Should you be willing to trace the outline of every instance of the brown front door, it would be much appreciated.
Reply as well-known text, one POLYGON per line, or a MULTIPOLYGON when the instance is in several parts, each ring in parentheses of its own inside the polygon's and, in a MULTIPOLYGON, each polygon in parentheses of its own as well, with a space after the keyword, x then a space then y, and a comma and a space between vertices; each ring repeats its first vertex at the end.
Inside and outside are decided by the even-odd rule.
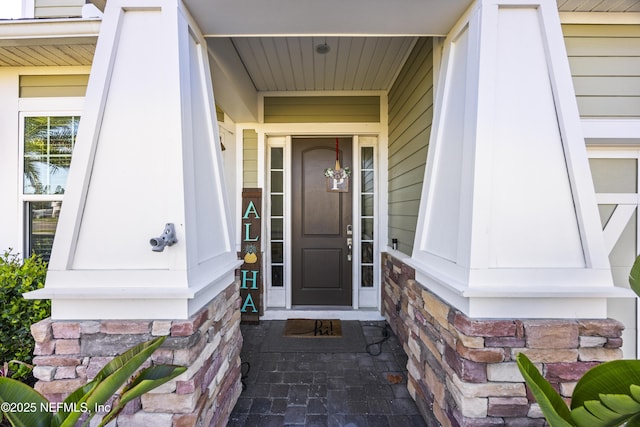
MULTIPOLYGON (((328 192, 324 170, 335 165, 335 138, 294 138, 292 142, 292 204, 293 208, 292 233, 293 252, 292 257, 292 305, 329 305, 350 306, 352 302, 352 263, 348 258, 347 238, 353 237, 346 232, 352 223, 352 185, 347 192, 328 192)), ((352 138, 339 138, 340 163, 342 167, 352 167, 352 138)))

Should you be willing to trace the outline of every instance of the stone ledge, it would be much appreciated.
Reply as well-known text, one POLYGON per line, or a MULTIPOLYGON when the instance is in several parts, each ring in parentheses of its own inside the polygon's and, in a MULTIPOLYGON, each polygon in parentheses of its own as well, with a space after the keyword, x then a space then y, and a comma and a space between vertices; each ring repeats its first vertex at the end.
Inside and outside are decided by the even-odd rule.
POLYGON ((515 318, 503 319, 473 319, 450 305, 412 278, 401 274, 403 262, 386 254, 382 254, 383 284, 381 291, 383 314, 400 340, 408 356, 408 389, 425 419, 444 426, 478 427, 483 426, 544 426, 544 420, 538 406, 527 393, 524 381, 515 362, 518 353, 525 353, 563 396, 570 395, 575 383, 589 368, 602 362, 620 357, 622 324, 614 320, 534 319, 515 318))
POLYGON ((31 330, 37 341, 37 351, 41 353, 34 358, 35 370, 39 379, 35 388, 54 401, 61 401, 69 393, 93 377, 116 355, 139 343, 157 336, 168 336, 167 340, 143 366, 148 366, 152 363, 180 364, 188 367, 189 376, 182 375, 147 394, 134 405, 129 406, 118 418, 118 425, 128 426, 147 425, 164 425, 176 427, 201 423, 207 425, 212 420, 218 420, 215 425, 224 425, 240 393, 240 348, 242 341, 239 325, 240 321, 239 284, 234 282, 188 320, 152 320, 56 321, 46 319, 32 326, 31 330))

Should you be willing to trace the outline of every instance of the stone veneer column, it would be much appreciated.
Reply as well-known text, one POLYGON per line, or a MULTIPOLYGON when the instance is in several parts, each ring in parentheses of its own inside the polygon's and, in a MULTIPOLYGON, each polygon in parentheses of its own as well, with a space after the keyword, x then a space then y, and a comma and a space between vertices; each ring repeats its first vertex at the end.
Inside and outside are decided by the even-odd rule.
POLYGON ((174 364, 189 367, 185 373, 129 404, 117 419, 117 427, 136 426, 172 427, 200 425, 224 426, 241 392, 240 355, 241 346, 239 285, 236 281, 188 320, 150 320, 54 321, 46 319, 33 325, 31 330, 36 342, 33 372, 38 381, 34 387, 52 401, 61 401, 72 391, 94 377, 107 362, 132 346, 157 336, 168 336, 167 340, 152 356, 152 362, 174 364))
POLYGON ((515 361, 517 353, 525 353, 562 396, 568 399, 580 377, 590 368, 602 362, 621 358, 622 333, 623 325, 615 320, 561 319, 472 319, 439 298, 415 280, 415 273, 412 268, 388 254, 382 254, 383 280, 383 314, 402 343, 408 356, 408 389, 428 423, 436 423, 443 426, 545 426, 544 418, 534 398, 528 393, 515 361))

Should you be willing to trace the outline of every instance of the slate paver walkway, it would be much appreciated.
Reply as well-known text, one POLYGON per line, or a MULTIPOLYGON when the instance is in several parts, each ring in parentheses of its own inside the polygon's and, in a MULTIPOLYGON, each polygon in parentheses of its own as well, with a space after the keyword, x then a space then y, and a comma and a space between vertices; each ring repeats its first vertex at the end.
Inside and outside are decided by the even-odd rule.
MULTIPOLYGON (((397 339, 389 328, 389 338, 380 345, 370 346, 371 355, 364 347, 361 352, 340 353, 296 352, 259 352, 272 321, 263 321, 258 325, 241 325, 244 340, 241 359, 249 364, 249 371, 244 380, 246 387, 233 410, 228 426, 238 427, 299 426, 347 426, 351 427, 406 426, 422 426, 426 425, 407 389, 406 372, 407 357, 397 339)), ((382 340, 386 322, 361 322, 367 344, 382 340)))

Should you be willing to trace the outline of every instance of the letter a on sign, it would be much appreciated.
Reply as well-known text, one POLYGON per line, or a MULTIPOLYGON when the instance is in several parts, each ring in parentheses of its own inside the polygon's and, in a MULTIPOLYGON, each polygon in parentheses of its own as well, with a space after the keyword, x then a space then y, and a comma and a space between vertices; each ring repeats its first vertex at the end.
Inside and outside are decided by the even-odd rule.
POLYGON ((250 307, 252 308, 251 312, 253 313, 257 313, 258 311, 251 294, 249 293, 246 298, 241 309, 241 313, 245 313, 247 312, 247 308, 250 307))
POLYGON ((256 219, 260 218, 259 214, 253 202, 254 201, 250 201, 245 212, 243 216, 243 219, 248 219, 250 214, 254 214, 256 219))

